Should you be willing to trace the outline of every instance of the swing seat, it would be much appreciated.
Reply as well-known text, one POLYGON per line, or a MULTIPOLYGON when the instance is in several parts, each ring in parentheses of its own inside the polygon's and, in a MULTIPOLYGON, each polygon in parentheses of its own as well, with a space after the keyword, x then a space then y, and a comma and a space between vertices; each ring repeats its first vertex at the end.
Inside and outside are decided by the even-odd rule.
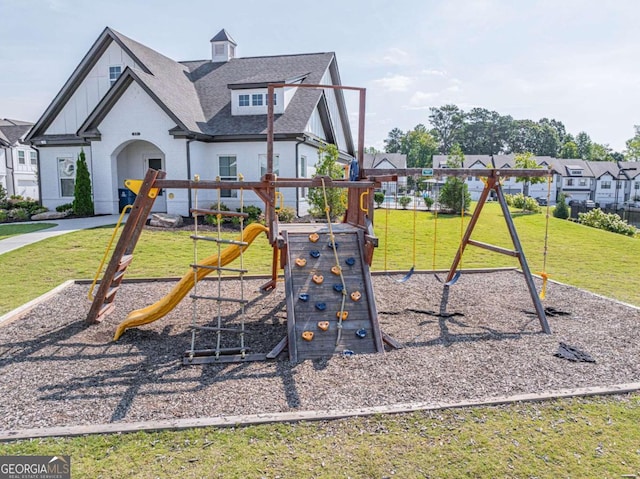
POLYGON ((415 266, 412 266, 410 270, 408 271, 404 277, 398 280, 394 280, 397 282, 395 283, 401 284, 407 282, 411 277, 414 273, 415 269, 415 266))
POLYGON ((437 274, 434 274, 434 276, 438 282, 442 283, 446 286, 451 286, 455 284, 459 279, 461 275, 461 271, 457 271, 454 275, 451 280, 445 282, 445 281, 440 278, 437 274))

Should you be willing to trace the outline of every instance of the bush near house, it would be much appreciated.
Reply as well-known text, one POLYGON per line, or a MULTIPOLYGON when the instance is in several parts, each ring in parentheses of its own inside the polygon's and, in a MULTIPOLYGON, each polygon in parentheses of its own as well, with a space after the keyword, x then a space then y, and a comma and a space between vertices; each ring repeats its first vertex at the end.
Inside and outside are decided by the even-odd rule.
POLYGON ((618 215, 614 213, 605 214, 599 207, 586 213, 578 213, 578 222, 584 225, 612 232, 629 236, 634 236, 636 233, 636 229, 634 226, 630 225, 618 215))
POLYGON ((553 216, 557 218, 564 219, 569 218, 570 214, 566 201, 566 198, 564 194, 560 194, 557 204, 553 212, 553 216))
POLYGON ((385 199, 385 197, 384 193, 380 192, 375 192, 374 195, 374 201, 376 205, 376 208, 380 208, 385 199))
POLYGON ((411 197, 407 196, 403 196, 399 198, 399 202, 403 209, 407 209, 407 207, 411 202, 411 197))
POLYGON ((523 193, 519 193, 514 195, 505 195, 505 199, 508 205, 514 208, 520 209, 523 211, 535 212, 539 212, 540 208, 536 200, 533 198, 526 196, 523 193))
POLYGON ((3 187, 1 192, 0 190, 0 222, 9 222, 28 221, 32 215, 48 211, 47 208, 41 206, 38 201, 28 198, 24 198, 18 195, 13 195, 9 198, 6 197, 6 193, 3 187))
POLYGON ((276 211, 279 222, 286 223, 293 223, 296 217, 296 214, 294 209, 288 206, 285 206, 276 211))
POLYGON ((94 205, 92 197, 92 191, 89 171, 87 165, 84 151, 82 148, 80 154, 79 152, 76 168, 76 177, 74 189, 73 213, 78 216, 94 216, 94 205))

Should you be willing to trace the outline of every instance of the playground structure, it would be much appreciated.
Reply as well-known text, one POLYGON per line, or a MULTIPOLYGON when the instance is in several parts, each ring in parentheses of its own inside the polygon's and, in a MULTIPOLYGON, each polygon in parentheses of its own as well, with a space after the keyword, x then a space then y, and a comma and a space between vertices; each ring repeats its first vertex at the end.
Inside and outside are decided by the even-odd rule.
MULTIPOLYGON (((505 177, 541 177, 550 175, 550 171, 537 169, 441 169, 367 170, 363 169, 365 89, 352 87, 300 84, 299 88, 335 88, 358 91, 360 96, 357 166, 352 165, 348 179, 316 178, 278 178, 273 173, 273 89, 292 85, 270 84, 268 88, 267 171, 260 181, 180 180, 167 179, 164 171, 148 170, 143 181, 130 183, 137 196, 101 281, 86 320, 89 324, 99 322, 114 309, 114 300, 159 189, 167 188, 187 188, 195 194, 201 189, 224 189, 251 190, 264 201, 266 226, 250 225, 237 240, 223 240, 220 235, 207 238, 194 234, 194 246, 200 239, 218 243, 218 253, 200 262, 195 259, 192 268, 166 297, 153 305, 131 313, 117 329, 115 340, 128 328, 152 322, 167 314, 207 274, 217 272, 219 281, 228 264, 239 256, 260 233, 265 232, 273 249, 271 278, 262 288, 267 291, 276 288, 280 268, 284 269, 287 312, 287 334, 272 351, 266 354, 247 354, 242 329, 233 331, 223 325, 219 316, 217 326, 192 326, 194 341, 196 330, 210 331, 220 336, 222 332, 240 333, 240 346, 222 351, 219 345, 213 350, 196 351, 193 343, 183 362, 189 364, 270 359, 276 357, 287 348, 292 362, 338 354, 383 353, 385 343, 391 347, 402 347, 394 339, 384 334, 379 326, 369 268, 378 242, 373 229, 373 192, 384 181, 397 181, 398 176, 462 177, 471 174, 486 178, 485 187, 465 232, 445 281, 445 289, 453 284, 466 246, 471 245, 518 258, 542 329, 546 334, 551 331, 501 188, 501 179, 505 177), (347 209, 342 223, 279 225, 277 214, 279 188, 347 188, 347 209), (515 249, 510 250, 470 239, 488 196, 493 190, 500 204, 515 249), (220 251, 220 243, 229 245, 220 251)), ((211 214, 220 218, 226 215, 245 217, 244 212, 236 213, 197 209, 197 203, 190 213, 196 215, 211 214)), ((202 297, 195 293, 191 295, 193 301, 203 299, 238 303, 243 309, 244 298, 202 297)), ((242 278, 247 269, 233 269, 242 278)))

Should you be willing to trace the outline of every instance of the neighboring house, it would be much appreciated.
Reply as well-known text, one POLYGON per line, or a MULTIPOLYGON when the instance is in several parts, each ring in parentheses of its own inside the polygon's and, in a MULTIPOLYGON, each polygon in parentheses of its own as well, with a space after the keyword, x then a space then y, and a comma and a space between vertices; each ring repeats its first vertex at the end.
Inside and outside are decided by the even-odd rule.
POLYGON ((592 190, 595 186, 595 178, 586 161, 579 159, 561 159, 553 158, 552 165, 557 174, 556 178, 559 186, 558 191, 564 194, 568 202, 571 201, 581 201, 592 200, 592 190))
POLYGON ((625 178, 625 189, 623 190, 624 194, 624 201, 630 201, 636 203, 640 203, 640 162, 620 162, 618 165, 620 169, 620 176, 625 178))
POLYGON ((587 163, 594 177, 594 182, 593 195, 589 198, 599 205, 603 206, 615 203, 620 203, 624 201, 624 187, 626 182, 626 178, 619 175, 620 171, 616 163, 610 162, 596 162, 588 161, 587 163))
POLYGON ((0 119, 0 183, 5 189, 8 196, 19 195, 25 198, 39 199, 38 188, 38 161, 37 152, 24 142, 25 137, 33 125, 33 123, 18 120, 0 119))
MULTIPOLYGON (((83 147, 91 175, 96 213, 116 213, 119 206, 119 189, 126 178, 141 178, 148 168, 164 169, 168 179, 188 179, 199 173, 201 180, 236 180, 240 174, 247 181, 258 181, 266 171, 267 83, 286 83, 292 86, 275 90, 275 113, 274 172, 283 177, 311 177, 314 173, 318 147, 326 142, 336 144, 340 152, 340 160, 347 163, 355 153, 342 90, 294 88, 296 84, 341 84, 335 53, 319 53, 237 58, 236 43, 224 29, 211 39, 211 60, 177 62, 107 27, 90 49, 29 134, 28 140, 39 149, 43 205, 52 208, 72 200, 76 158, 83 147)), ((168 189, 156 201, 153 209, 187 216, 195 198, 185 189, 168 189)), ((286 204, 296 207, 298 214, 305 214, 307 207, 304 188, 283 190, 286 204)), ((239 207, 238 190, 221 190, 222 201, 231 208, 239 207)), ((198 194, 198 207, 209 207, 216 197, 217 192, 204 190, 198 194)), ((243 194, 245 203, 264 205, 252 191, 243 194)))
MULTIPOLYGON (((378 153, 372 154, 364 153, 363 164, 364 169, 406 169, 407 165, 406 159, 406 155, 398 153, 378 153)), ((387 195, 392 195, 394 196, 406 190, 407 184, 407 180, 406 176, 399 176, 397 182, 381 182, 381 190, 387 195)))

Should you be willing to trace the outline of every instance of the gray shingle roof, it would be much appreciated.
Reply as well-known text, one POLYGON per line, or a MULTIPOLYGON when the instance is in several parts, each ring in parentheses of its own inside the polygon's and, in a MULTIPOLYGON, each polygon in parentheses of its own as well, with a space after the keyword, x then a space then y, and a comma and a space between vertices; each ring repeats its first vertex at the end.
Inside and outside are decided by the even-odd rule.
POLYGON ((387 161, 392 164, 394 168, 401 169, 406 169, 406 155, 398 153, 378 153, 372 154, 364 153, 363 164, 364 169, 371 169, 376 168, 385 161, 387 161))
POLYGON ((215 35, 209 42, 228 41, 232 43, 237 46, 237 44, 231 37, 228 32, 224 29, 223 29, 215 35))
POLYGON ((26 135, 32 127, 34 123, 16 120, 2 119, 0 122, 0 139, 9 146, 18 144, 26 135))
POLYGON ((619 169, 616 163, 610 162, 588 161, 586 163, 589 168, 593 174, 593 176, 597 179, 601 177, 606 174, 608 174, 615 178, 618 175, 619 169))

